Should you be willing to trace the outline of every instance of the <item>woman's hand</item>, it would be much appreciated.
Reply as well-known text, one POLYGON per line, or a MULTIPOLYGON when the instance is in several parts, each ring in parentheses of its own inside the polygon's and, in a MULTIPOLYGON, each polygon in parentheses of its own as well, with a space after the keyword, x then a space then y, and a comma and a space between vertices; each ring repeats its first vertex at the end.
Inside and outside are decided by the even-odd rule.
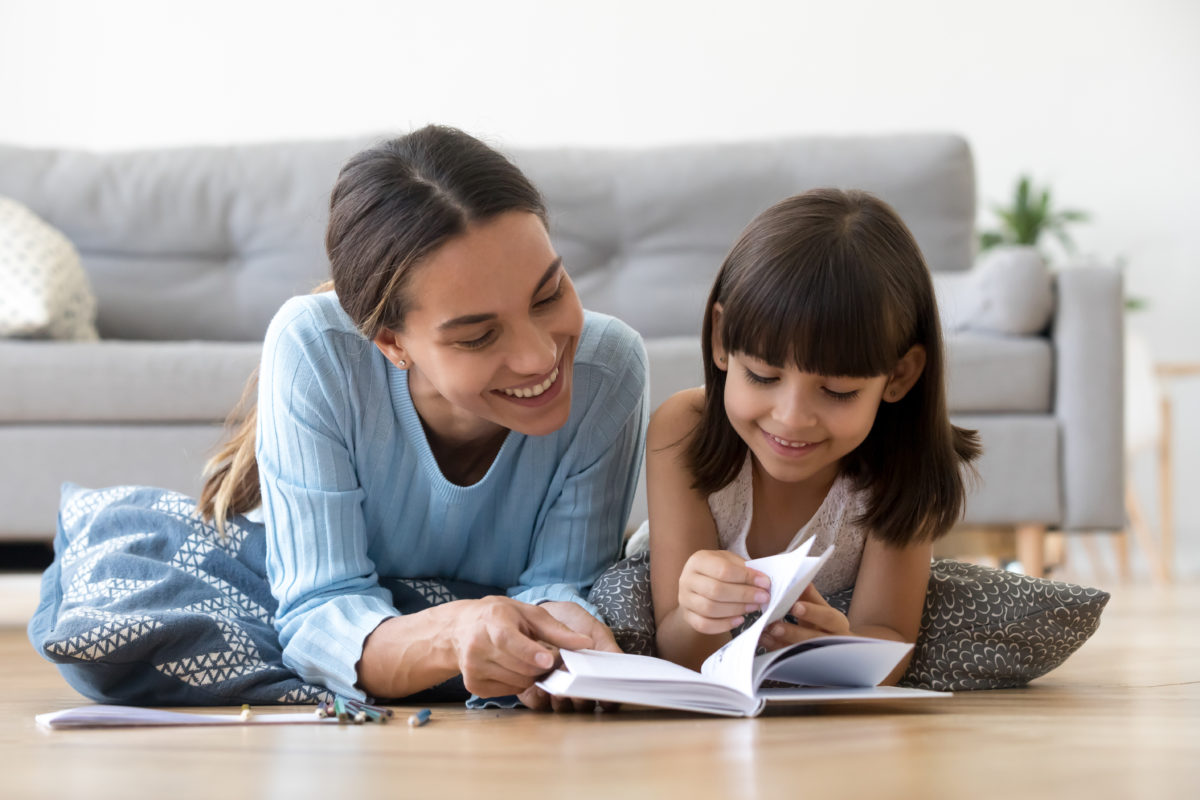
POLYGON ((827 603, 814 586, 809 584, 788 613, 796 620, 794 624, 783 619, 771 624, 760 637, 760 645, 771 651, 796 643, 821 636, 832 635, 850 635, 851 631, 847 617, 827 603))
POLYGON ((726 633, 743 622, 745 613, 759 610, 768 602, 770 582, 765 574, 746 567, 744 560, 727 550, 699 550, 691 555, 685 564, 679 580, 678 603, 686 622, 695 630, 704 634, 726 633))
POLYGON ((448 633, 466 689, 483 698, 524 693, 530 689, 535 681, 554 667, 558 660, 557 648, 576 649, 592 648, 600 644, 587 634, 573 630, 550 613, 550 609, 499 596, 494 596, 472 601, 462 601, 448 633))
MULTIPOLYGON (((544 603, 539 606, 570 629, 587 636, 592 640, 591 649, 612 652, 622 652, 616 642, 610 629, 576 603, 568 601, 553 601, 544 603)), ((534 710, 573 711, 592 711, 595 706, 595 701, 550 695, 536 686, 531 686, 517 697, 525 705, 534 710)), ((616 704, 601 704, 607 708, 615 708, 616 704)))

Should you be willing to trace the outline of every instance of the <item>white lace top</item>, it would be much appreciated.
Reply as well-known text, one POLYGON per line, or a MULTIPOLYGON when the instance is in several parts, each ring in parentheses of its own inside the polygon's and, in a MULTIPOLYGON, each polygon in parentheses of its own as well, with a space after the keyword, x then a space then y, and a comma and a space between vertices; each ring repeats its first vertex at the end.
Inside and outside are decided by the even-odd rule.
MULTIPOLYGON (((810 538, 815 538, 812 554, 819 554, 832 544, 836 544, 835 552, 815 578, 814 585, 823 596, 854 585, 866 538, 866 531, 853 521, 862 511, 863 496, 854 490, 852 479, 839 474, 817 511, 789 543, 785 551, 790 551, 810 538)), ((751 458, 748 453, 746 459, 736 478, 729 484, 708 497, 708 504, 716 525, 721 547, 749 560, 746 541, 753 515, 753 471, 751 458)))

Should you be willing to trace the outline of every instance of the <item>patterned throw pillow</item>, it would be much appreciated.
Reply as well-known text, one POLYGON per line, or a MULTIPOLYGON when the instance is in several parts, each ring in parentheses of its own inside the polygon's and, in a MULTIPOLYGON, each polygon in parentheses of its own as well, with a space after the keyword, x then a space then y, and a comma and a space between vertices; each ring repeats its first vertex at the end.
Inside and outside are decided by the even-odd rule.
MULTIPOLYGON (((1006 688, 1019 687, 1059 666, 1094 633, 1110 594, 1103 591, 950 560, 934 561, 914 655, 900 685, 942 691, 1006 688)), ((653 654, 655 626, 650 591, 648 552, 627 558, 604 573, 594 586, 588 599, 602 611, 620 645, 628 652, 653 654)), ((844 613, 849 609, 853 588, 829 595, 825 600, 844 613)))
POLYGON ((83 340, 96 340, 98 336, 95 324, 96 304, 76 250, 67 238, 20 203, 0 196, 0 337, 15 337, 83 340))
MULTIPOLYGON (((79 693, 99 702, 157 705, 301 704, 330 699, 327 689, 303 682, 284 663, 273 621, 276 605, 266 578, 266 538, 262 524, 240 516, 227 521, 225 536, 198 517, 194 498, 151 487, 121 486, 95 491, 65 484, 53 560, 43 577, 40 603, 27 628, 31 642, 79 693)), ((412 613, 453 600, 478 598, 503 591, 460 581, 393 579, 381 581, 400 613, 412 613)), ((458 677, 411 698, 412 703, 463 700, 470 696, 458 677)))

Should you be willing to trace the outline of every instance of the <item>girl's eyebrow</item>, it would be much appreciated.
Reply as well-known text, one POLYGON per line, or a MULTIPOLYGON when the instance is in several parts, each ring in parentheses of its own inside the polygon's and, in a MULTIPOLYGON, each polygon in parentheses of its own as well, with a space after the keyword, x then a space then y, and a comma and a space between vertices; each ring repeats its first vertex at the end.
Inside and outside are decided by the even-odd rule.
MULTIPOLYGON (((468 326, 496 319, 498 314, 492 313, 485 313, 464 315, 445 321, 438 326, 438 331, 444 331, 451 328, 468 326)), ((547 283, 556 273, 562 264, 562 257, 560 256, 554 259, 542 276, 533 292, 535 297, 547 283)))

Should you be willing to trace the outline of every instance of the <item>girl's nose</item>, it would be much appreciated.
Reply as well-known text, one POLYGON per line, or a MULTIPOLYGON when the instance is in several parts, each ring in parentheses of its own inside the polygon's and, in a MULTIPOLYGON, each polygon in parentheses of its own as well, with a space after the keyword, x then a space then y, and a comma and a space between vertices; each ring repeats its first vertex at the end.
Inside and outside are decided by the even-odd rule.
POLYGON ((815 424, 816 418, 811 405, 802 392, 796 391, 782 392, 779 402, 775 405, 774 418, 790 431, 799 431, 815 424))

